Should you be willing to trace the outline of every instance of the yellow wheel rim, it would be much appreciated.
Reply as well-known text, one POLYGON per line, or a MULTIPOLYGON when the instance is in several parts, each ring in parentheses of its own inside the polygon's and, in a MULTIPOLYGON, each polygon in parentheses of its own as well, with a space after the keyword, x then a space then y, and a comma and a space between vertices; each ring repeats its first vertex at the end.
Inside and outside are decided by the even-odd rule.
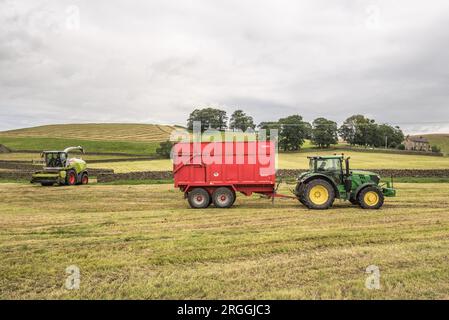
POLYGON ((329 194, 328 189, 321 185, 317 185, 313 187, 312 188, 309 193, 309 197, 311 202, 316 205, 321 205, 325 204, 328 200, 329 198, 329 194))
POLYGON ((373 191, 368 191, 364 196, 364 202, 369 206, 373 206, 377 205, 379 201, 379 197, 377 193, 373 191))

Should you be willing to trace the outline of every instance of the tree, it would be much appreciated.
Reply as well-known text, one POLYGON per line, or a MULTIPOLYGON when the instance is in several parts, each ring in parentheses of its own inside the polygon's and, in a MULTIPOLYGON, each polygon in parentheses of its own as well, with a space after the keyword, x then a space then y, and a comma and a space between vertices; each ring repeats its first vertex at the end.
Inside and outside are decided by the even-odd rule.
POLYGON ((441 148, 440 147, 436 145, 432 145, 431 150, 433 150, 431 151, 435 153, 439 153, 441 152, 441 148))
POLYGON ((303 145, 307 130, 307 124, 303 120, 303 118, 299 115, 292 115, 285 118, 279 119, 278 124, 280 125, 279 142, 279 146, 282 150, 287 151, 297 151, 303 145))
POLYGON ((255 125, 252 117, 248 115, 244 112, 241 110, 237 110, 231 115, 229 127, 231 129, 237 129, 242 131, 246 131, 249 128, 254 129, 255 125))
POLYGON ((351 145, 357 145, 364 146, 373 145, 378 142, 378 136, 376 132, 377 126, 373 120, 366 118, 362 115, 353 115, 344 121, 338 132, 343 139, 351 145))
POLYGON ((313 121, 312 126, 312 132, 311 139, 313 144, 318 146, 321 148, 328 148, 332 144, 338 144, 338 132, 337 123, 333 121, 323 118, 318 118, 313 121))
MULTIPOLYGON (((277 121, 273 121, 271 122, 262 122, 258 125, 259 129, 265 130, 266 140, 270 139, 270 129, 275 129, 279 131, 280 129, 280 125, 277 121)), ((259 139, 260 137, 260 130, 259 132, 259 139)))
POLYGON ((201 133, 210 128, 216 129, 221 131, 226 129, 227 116, 225 111, 219 109, 211 108, 205 108, 201 109, 196 109, 192 112, 191 112, 187 121, 187 127, 189 130, 193 130, 193 121, 201 121, 201 133))
POLYGON ((404 135, 402 131, 398 126, 394 127, 390 125, 386 124, 382 124, 377 127, 377 133, 376 131, 377 138, 377 142, 373 145, 376 147, 385 147, 385 144, 389 148, 394 148, 400 144, 404 141, 404 135))
POLYGON ((166 141, 160 143, 158 148, 156 150, 156 154, 163 158, 170 158, 171 153, 173 145, 174 144, 170 141, 166 141))

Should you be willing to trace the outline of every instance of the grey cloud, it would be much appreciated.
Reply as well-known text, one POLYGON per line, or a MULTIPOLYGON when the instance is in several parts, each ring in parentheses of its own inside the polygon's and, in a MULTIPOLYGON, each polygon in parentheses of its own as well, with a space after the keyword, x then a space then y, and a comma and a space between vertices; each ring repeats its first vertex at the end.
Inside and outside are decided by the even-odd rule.
POLYGON ((231 112, 237 107, 247 110, 259 123, 299 112, 308 121, 322 115, 340 121, 354 113, 364 113, 382 122, 397 123, 411 131, 449 131, 448 84, 449 66, 446 62, 449 43, 449 4, 445 1, 343 1, 235 1, 116 1, 113 5, 107 1, 17 1, 3 0, 0 4, 0 103, 0 130, 50 122, 150 122, 183 124, 192 108, 210 105, 222 107, 231 112))

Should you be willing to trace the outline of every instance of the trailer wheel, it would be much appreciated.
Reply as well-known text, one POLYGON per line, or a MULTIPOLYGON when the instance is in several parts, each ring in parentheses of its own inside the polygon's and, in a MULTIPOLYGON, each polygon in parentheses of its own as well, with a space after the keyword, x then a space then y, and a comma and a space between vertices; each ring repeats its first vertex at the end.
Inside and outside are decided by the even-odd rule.
POLYGON ((369 186, 365 188, 360 191, 357 197, 360 205, 363 209, 378 209, 383 205, 384 201, 384 196, 380 190, 378 188, 369 186))
POLYGON ((330 183, 325 180, 321 179, 315 179, 305 184, 304 192, 302 198, 306 206, 310 209, 327 209, 331 207, 334 201, 335 197, 335 192, 333 188, 330 183))
POLYGON ((210 202, 210 196, 208 192, 205 189, 201 188, 196 188, 189 192, 188 193, 188 200, 189 204, 191 207, 196 209, 201 208, 206 208, 209 206, 210 202))
POLYGON ((213 193, 212 197, 215 207, 220 208, 228 208, 232 206, 235 200, 235 195, 233 191, 226 187, 221 187, 217 189, 213 193))
POLYGON ((69 170, 67 173, 66 180, 66 184, 70 186, 72 186, 76 184, 77 182, 76 172, 73 170, 69 170))

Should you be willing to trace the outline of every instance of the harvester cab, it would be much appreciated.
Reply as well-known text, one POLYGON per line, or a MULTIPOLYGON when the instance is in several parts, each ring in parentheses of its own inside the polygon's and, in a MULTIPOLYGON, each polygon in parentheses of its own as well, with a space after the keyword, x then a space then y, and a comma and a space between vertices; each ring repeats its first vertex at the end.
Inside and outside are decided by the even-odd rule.
POLYGON ((384 204, 384 197, 391 197, 397 195, 391 180, 384 185, 380 184, 380 176, 373 172, 353 170, 350 169, 350 158, 343 155, 333 155, 331 156, 319 156, 309 157, 309 170, 298 177, 298 181, 295 190, 295 194, 299 201, 311 209, 326 209, 331 207, 335 199, 348 200, 353 204, 358 205, 365 209, 378 209, 384 204))
POLYGON ((38 171, 32 175, 31 183, 38 183, 44 186, 50 186, 55 184, 64 185, 72 185, 87 184, 89 179, 86 162, 81 159, 75 158, 69 158, 69 153, 76 150, 80 151, 84 154, 84 149, 80 146, 72 147, 67 148, 62 151, 44 151, 41 155, 44 166, 42 171, 38 171))

